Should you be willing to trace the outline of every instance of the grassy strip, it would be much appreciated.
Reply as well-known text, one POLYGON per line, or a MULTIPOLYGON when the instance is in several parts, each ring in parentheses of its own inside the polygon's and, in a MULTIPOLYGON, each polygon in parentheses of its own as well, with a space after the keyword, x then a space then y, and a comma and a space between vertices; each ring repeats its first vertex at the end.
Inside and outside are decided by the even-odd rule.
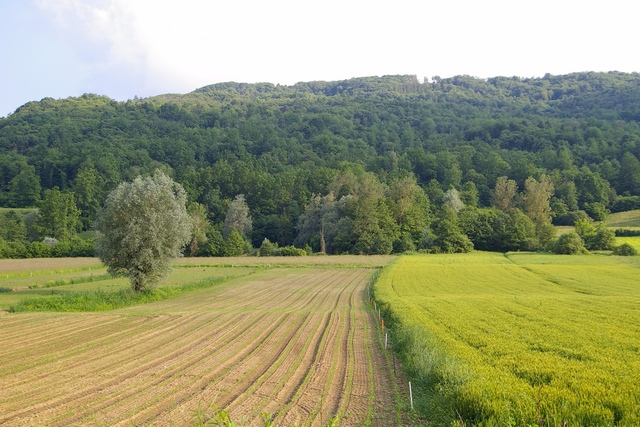
POLYGON ((98 281, 113 279, 113 275, 105 274, 93 277, 93 274, 89 276, 70 279, 50 280, 46 283, 41 285, 39 284, 33 284, 29 286, 29 289, 48 288, 76 284, 98 281))
POLYGON ((394 349, 400 359, 408 380, 412 383, 414 406, 417 412, 435 425, 444 426, 458 425, 459 413, 468 403, 460 394, 461 387, 469 381, 469 369, 449 354, 437 340, 423 328, 419 326, 402 326, 398 324, 389 329, 390 339, 394 344, 394 349))
POLYGON ((232 276, 217 277, 183 285, 178 287, 160 288, 140 293, 135 292, 131 289, 125 289, 113 292, 96 291, 55 293, 51 296, 24 299, 15 304, 10 306, 8 311, 12 313, 25 312, 85 312, 106 311, 141 304, 164 300, 182 293, 208 287, 225 282, 239 276, 232 276))
POLYGON ((0 287, 0 293, 7 293, 12 292, 12 289, 7 287, 0 287))
POLYGON ((23 270, 15 272, 0 273, 0 277, 8 279, 22 278, 27 277, 39 277, 51 275, 55 275, 73 273, 77 273, 86 271, 99 270, 104 268, 100 263, 95 265, 71 268, 62 268, 38 269, 28 272, 23 270))

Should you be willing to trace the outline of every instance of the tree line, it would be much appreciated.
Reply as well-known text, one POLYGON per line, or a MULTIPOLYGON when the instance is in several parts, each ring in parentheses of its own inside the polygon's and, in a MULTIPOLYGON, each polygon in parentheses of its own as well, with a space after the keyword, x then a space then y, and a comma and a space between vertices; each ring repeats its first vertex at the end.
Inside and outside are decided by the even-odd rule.
MULTIPOLYGON (((147 251, 144 245, 155 242, 150 254, 162 253, 163 242, 179 235, 179 241, 172 250, 188 256, 209 256, 272 255, 299 256, 313 253, 336 254, 385 254, 420 251, 435 253, 460 253, 476 249, 490 251, 524 251, 547 250, 562 253, 583 253, 589 250, 612 250, 615 246, 615 234, 601 222, 597 224, 584 212, 574 220, 575 232, 556 239, 556 229, 552 224, 553 212, 551 202, 555 189, 550 176, 542 175, 539 180, 529 177, 520 191, 515 181, 503 176, 498 178, 492 191, 490 207, 479 207, 477 190, 472 185, 460 192, 453 186, 444 192, 435 181, 423 189, 410 173, 384 184, 374 174, 359 167, 352 167, 335 176, 328 186, 325 194, 314 194, 296 219, 295 236, 290 246, 265 237, 256 246, 252 242, 254 227, 250 209, 243 194, 237 195, 229 204, 222 222, 212 223, 206 207, 196 202, 187 203, 186 190, 157 169, 153 179, 139 176, 131 183, 122 183, 108 195, 104 207, 98 210, 94 226, 102 235, 117 234, 117 241, 109 257, 126 262, 136 260, 134 253, 147 251), (156 196, 156 187, 164 189, 165 197, 156 196), (123 257, 121 248, 128 248, 132 252, 123 257), (169 231, 172 237, 154 239, 169 231), (117 233, 112 230, 128 225, 117 233), (155 220, 161 225, 151 226, 155 220)), ((37 211, 32 211, 23 218, 11 209, 0 215, 0 257, 9 258, 55 256, 94 256, 92 241, 79 238, 77 234, 83 227, 73 192, 55 189, 46 191, 37 211)))
POLYGON ((26 104, 0 122, 0 208, 32 207, 40 209, 29 217, 3 214, 1 221, 16 223, 17 233, 3 231, 5 246, 11 241, 17 251, 48 238, 65 243, 88 233, 107 195, 121 183, 161 170, 184 187, 190 215, 202 225, 185 250, 187 255, 230 254, 261 247, 294 248, 331 253, 384 253, 411 250, 451 250, 450 239, 457 240, 457 246, 469 247, 462 234, 477 248, 542 248, 550 242, 544 223, 572 225, 587 218, 601 220, 611 211, 640 208, 640 75, 613 73, 584 73, 529 79, 499 77, 485 80, 463 76, 419 82, 413 75, 354 79, 338 82, 307 82, 292 86, 226 83, 205 87, 186 95, 167 95, 118 103, 104 96, 90 95, 60 100, 46 99, 26 104), (230 210, 240 196, 252 226, 232 233, 225 224, 230 210), (532 184, 548 199, 548 210, 534 215, 532 184), (501 230, 489 238, 481 227, 501 230), (507 203, 504 195, 513 193, 513 200, 507 203))

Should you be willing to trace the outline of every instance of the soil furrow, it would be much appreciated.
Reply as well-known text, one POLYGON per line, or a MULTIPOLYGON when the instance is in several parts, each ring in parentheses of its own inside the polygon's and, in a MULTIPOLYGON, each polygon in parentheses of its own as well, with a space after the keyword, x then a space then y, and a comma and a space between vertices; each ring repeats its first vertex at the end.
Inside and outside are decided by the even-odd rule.
POLYGON ((364 288, 371 269, 289 267, 259 271, 250 276, 160 302, 99 314, 48 314, 6 315, 0 323, 0 334, 11 339, 11 346, 2 348, 3 366, 0 370, 0 424, 18 427, 36 425, 60 426, 81 425, 129 426, 134 425, 172 426, 189 424, 194 410, 200 405, 205 408, 212 402, 227 410, 235 422, 259 426, 259 412, 273 413, 277 425, 321 426, 328 424, 330 416, 339 415, 341 426, 394 424, 393 415, 385 406, 394 404, 385 359, 377 343, 376 320, 364 304, 364 288))
MULTIPOLYGON (((180 328, 193 323, 190 318, 181 316, 169 316, 170 320, 180 319, 180 322, 162 322, 168 317, 162 316, 154 316, 154 318, 144 320, 142 324, 134 323, 133 327, 110 336, 112 340, 97 343, 93 340, 87 344, 81 343, 75 344, 70 347, 58 349, 56 361, 53 365, 53 371, 51 364, 44 365, 40 374, 34 372, 35 379, 49 378, 56 373, 65 373, 77 371, 92 371, 90 366, 95 363, 103 370, 109 371, 112 376, 135 358, 135 363, 139 363, 140 353, 145 353, 145 345, 140 343, 148 342, 155 347, 161 347, 175 338, 171 333, 177 330, 177 334, 181 334, 180 328), (110 364, 105 364, 105 360, 111 355, 117 353, 119 357, 110 364), (138 326, 148 328, 147 333, 141 335, 135 333, 138 326), (162 336, 162 340, 154 340, 154 336, 162 336), (161 328, 157 327, 158 322, 165 325, 161 328), (126 337, 133 337, 135 341, 131 342, 126 337), (133 352, 127 350, 130 348, 136 348, 133 352), (118 341, 114 347, 113 340, 118 341), (134 332, 129 332, 129 329, 134 329, 134 332), (94 349, 97 354, 92 355, 94 349), (128 354, 129 358, 122 355, 128 354)), ((57 387, 62 386, 58 380, 57 387)), ((15 383, 12 387, 17 387, 18 383, 15 383)), ((22 379, 23 383, 28 380, 22 379)))
MULTIPOLYGON (((58 397, 51 399, 50 397, 46 405, 24 411, 10 416, 6 416, 5 421, 36 411, 40 411, 63 406, 69 402, 74 402, 74 405, 78 405, 84 397, 95 402, 98 398, 95 394, 101 394, 112 387, 118 389, 129 379, 137 376, 146 371, 158 372, 158 366, 164 366, 169 361, 188 351, 183 347, 171 353, 160 356, 145 355, 150 360, 142 364, 138 362, 142 356, 137 352, 138 361, 135 360, 136 356, 133 356, 133 361, 131 368, 122 370, 120 374, 112 375, 108 375, 106 371, 104 377, 94 371, 91 377, 95 380, 99 378, 103 380, 97 384, 95 382, 85 389, 77 391, 69 390, 65 393, 64 390, 55 392, 58 397)), ((67 382, 73 384, 78 382, 78 376, 72 376, 71 380, 67 382)), ((241 330, 235 336, 237 339, 245 330, 241 330)), ((62 384, 58 383, 56 388, 62 388, 62 384)), ((247 326, 249 329, 255 325, 252 324, 247 326)), ((135 342, 132 347, 136 347, 135 342)))
MULTIPOLYGON (((221 346, 211 345, 209 348, 211 352, 205 355, 197 354, 192 357, 184 358, 179 354, 173 353, 162 358, 164 363, 176 362, 172 365, 166 364, 163 369, 146 369, 133 376, 129 375, 125 382, 127 393, 121 392, 120 386, 105 390, 101 394, 106 395, 104 399, 87 401, 91 404, 87 409, 91 412, 100 411, 123 401, 138 400, 136 420, 154 399, 158 399, 165 392, 159 393, 157 392, 166 388, 166 383, 178 378, 180 384, 175 388, 184 391, 188 386, 185 381, 192 383, 201 376, 191 371, 210 361, 215 353, 225 352, 225 362, 208 369, 222 370, 225 364, 235 365, 234 354, 236 358, 241 359, 243 351, 247 350, 246 343, 243 338, 235 349, 231 346, 221 346), (144 399, 145 394, 154 394, 158 396, 144 399)), ((277 325, 282 324, 283 318, 270 322, 274 327, 266 334, 264 330, 255 332, 264 341, 266 335, 271 335, 277 329, 277 325)), ((88 414, 85 412, 74 415, 73 420, 78 420, 88 414)), ((260 322, 253 322, 253 329, 259 329, 254 326, 260 322)), ((66 417, 65 422, 70 421, 66 417)))

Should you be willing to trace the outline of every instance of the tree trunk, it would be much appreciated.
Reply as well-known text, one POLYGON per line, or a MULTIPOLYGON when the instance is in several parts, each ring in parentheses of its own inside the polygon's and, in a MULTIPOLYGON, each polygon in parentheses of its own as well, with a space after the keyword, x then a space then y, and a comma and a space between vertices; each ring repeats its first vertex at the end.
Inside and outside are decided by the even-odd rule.
POLYGON ((320 232, 320 252, 326 254, 326 244, 324 236, 324 225, 322 225, 320 232))

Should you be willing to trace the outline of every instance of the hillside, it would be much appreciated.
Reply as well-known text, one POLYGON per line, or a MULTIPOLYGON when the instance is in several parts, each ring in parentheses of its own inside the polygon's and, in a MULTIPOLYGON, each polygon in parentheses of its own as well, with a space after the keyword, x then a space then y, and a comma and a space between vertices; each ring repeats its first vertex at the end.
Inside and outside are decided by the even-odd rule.
POLYGON ((297 220, 313 194, 327 194, 330 184, 348 171, 358 176, 371 172, 386 188, 398 179, 412 174, 434 204, 439 204, 442 193, 451 187, 460 190, 468 203, 489 207, 496 179, 502 175, 514 180, 522 190, 526 178, 550 175, 555 188, 552 203, 556 219, 580 209, 597 218, 605 209, 638 208, 640 192, 640 74, 590 72, 530 79, 497 77, 485 80, 464 76, 420 82, 415 76, 366 77, 336 82, 307 82, 289 86, 266 84, 221 83, 207 86, 184 95, 170 94, 121 102, 91 94, 59 100, 49 99, 28 103, 0 122, 0 207, 34 206, 46 188, 73 189, 87 226, 105 194, 118 183, 161 167, 185 187, 191 200, 205 205, 212 223, 221 223, 230 202, 237 194, 245 194, 254 222, 253 243, 258 246, 265 237, 284 245, 294 242, 297 220))

